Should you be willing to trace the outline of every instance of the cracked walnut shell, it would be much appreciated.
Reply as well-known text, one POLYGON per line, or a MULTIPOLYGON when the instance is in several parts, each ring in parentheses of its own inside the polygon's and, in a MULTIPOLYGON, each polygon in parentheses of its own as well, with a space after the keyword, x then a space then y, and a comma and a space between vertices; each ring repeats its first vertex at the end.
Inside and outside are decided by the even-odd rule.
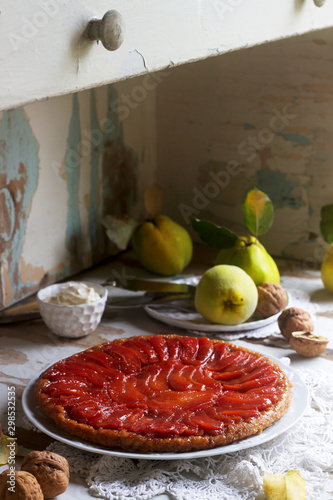
POLYGON ((323 353, 326 349, 329 340, 325 337, 315 335, 311 332, 300 331, 298 332, 294 332, 292 333, 289 341, 292 348, 299 354, 306 357, 313 357, 318 356, 323 353))
POLYGON ((293 307, 285 309, 278 318, 278 324, 281 332, 283 336, 289 340, 293 332, 298 331, 305 331, 312 332, 314 329, 314 325, 310 314, 306 311, 300 308, 293 307))
POLYGON ((276 314, 284 309, 287 305, 288 301, 288 297, 286 292, 280 284, 267 282, 263 282, 257 287, 258 291, 258 304, 256 309, 255 314, 258 318, 263 319, 270 317, 276 314))
POLYGON ((14 471, 10 469, 7 469, 0 474, 0 500, 45 500, 40 486, 36 478, 30 473, 22 471, 14 471))
POLYGON ((26 455, 22 463, 21 470, 31 473, 37 480, 41 488, 45 498, 52 498, 63 493, 67 489, 69 481, 69 468, 67 460, 60 455, 49 451, 33 451, 26 455))

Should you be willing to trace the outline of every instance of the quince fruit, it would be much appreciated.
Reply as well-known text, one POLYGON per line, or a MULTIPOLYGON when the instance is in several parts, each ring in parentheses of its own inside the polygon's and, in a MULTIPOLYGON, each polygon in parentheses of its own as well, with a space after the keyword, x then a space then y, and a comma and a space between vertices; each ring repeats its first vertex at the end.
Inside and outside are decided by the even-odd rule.
POLYGON ((168 276, 174 275, 180 273, 191 261, 193 250, 193 246, 191 238, 187 230, 175 222, 165 215, 158 215, 152 219, 145 221, 138 225, 132 236, 132 243, 134 251, 140 263, 144 268, 157 274, 168 276))
POLYGON ((326 290, 333 293, 333 242, 328 248, 321 266, 321 276, 324 286, 326 290))
POLYGON ((253 280, 257 286, 263 282, 280 283, 280 274, 276 264, 272 257, 267 252, 263 245, 259 242, 257 238, 253 236, 248 235, 246 236, 239 237, 235 245, 231 248, 222 249, 218 254, 216 260, 216 264, 225 264, 237 266, 245 271, 253 280))
POLYGON ((217 265, 205 272, 202 277, 197 286, 195 296, 195 306, 198 313, 202 315, 205 319, 213 323, 229 325, 236 325, 244 322, 251 316, 257 307, 258 297, 257 287, 251 277, 244 271, 237 266, 227 265, 217 265))

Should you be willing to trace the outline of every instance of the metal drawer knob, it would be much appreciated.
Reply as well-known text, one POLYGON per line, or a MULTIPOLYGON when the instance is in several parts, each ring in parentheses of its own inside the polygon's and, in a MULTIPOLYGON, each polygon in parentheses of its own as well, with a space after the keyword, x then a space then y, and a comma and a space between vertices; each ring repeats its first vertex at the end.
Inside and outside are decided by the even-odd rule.
POLYGON ((123 18, 120 13, 114 10, 111 10, 106 12, 101 20, 93 19, 89 22, 84 33, 84 37, 93 41, 101 41, 105 48, 110 51, 115 51, 123 44, 125 27, 123 18))
POLYGON ((320 7, 324 5, 325 1, 326 0, 314 0, 315 5, 318 7, 320 7))

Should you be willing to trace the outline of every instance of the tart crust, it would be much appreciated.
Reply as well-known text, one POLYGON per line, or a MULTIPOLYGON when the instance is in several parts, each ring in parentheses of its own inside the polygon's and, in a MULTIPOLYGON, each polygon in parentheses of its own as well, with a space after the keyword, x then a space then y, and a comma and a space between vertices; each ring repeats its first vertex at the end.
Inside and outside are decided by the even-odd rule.
POLYGON ((59 361, 46 370, 35 384, 35 396, 43 412, 70 435, 111 448, 144 453, 181 452, 206 449, 229 444, 260 432, 282 417, 290 405, 292 385, 284 372, 270 359, 260 354, 224 341, 174 335, 155 335, 119 339, 98 345, 59 361))

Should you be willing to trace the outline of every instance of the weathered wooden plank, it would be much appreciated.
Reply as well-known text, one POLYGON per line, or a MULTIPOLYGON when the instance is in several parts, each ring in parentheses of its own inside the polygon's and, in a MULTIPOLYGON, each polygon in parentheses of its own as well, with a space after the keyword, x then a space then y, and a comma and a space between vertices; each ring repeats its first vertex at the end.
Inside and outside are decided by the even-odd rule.
POLYGON ((142 79, 131 79, 131 86, 127 82, 79 93, 0 112, 0 309, 32 293, 43 284, 65 278, 98 262, 118 249, 111 246, 101 222, 102 217, 110 213, 114 215, 132 211, 140 204, 141 194, 145 184, 151 181, 153 176, 155 147, 154 134, 154 116, 154 91, 147 91, 144 102, 139 103, 133 100, 134 107, 122 105, 122 114, 118 112, 123 95, 130 95, 133 88, 144 89, 142 79))
POLYGON ((157 129, 159 137, 157 155, 159 168, 157 176, 160 184, 166 188, 166 210, 172 217, 190 228, 188 214, 209 219, 243 233, 248 233, 243 221, 241 202, 247 190, 255 185, 269 194, 276 208, 275 220, 269 232, 260 239, 273 254, 300 259, 306 268, 320 262, 324 253, 324 245, 319 228, 321 206, 333 202, 333 131, 332 124, 333 104, 332 30, 324 30, 319 33, 311 33, 298 37, 228 54, 223 56, 174 69, 157 92, 157 129))

